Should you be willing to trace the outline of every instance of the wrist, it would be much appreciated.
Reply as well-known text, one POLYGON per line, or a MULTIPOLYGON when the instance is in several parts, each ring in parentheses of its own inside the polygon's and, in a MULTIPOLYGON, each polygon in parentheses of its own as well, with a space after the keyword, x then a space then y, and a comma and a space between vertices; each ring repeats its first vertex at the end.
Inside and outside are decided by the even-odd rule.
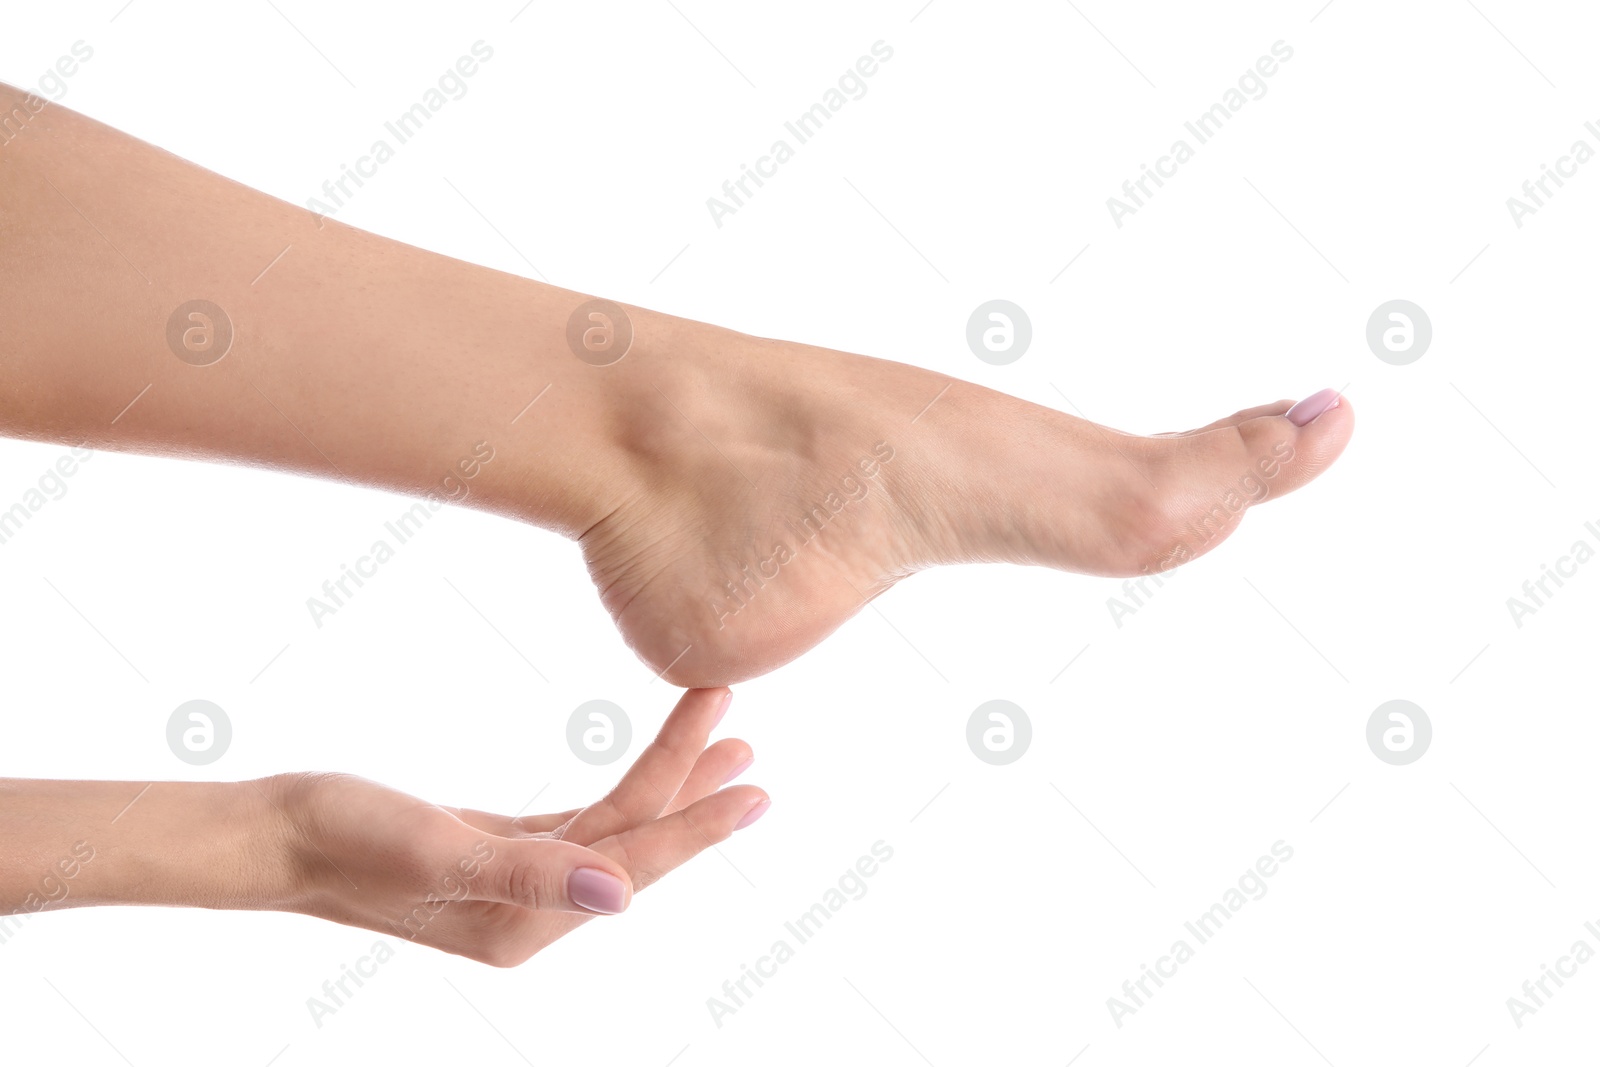
MULTIPOLYGON (((107 862, 99 870, 108 880, 100 889, 105 898, 92 903, 201 907, 220 909, 271 910, 280 908, 292 891, 293 873, 288 822, 270 800, 269 779, 221 783, 154 783, 117 818, 103 853, 107 862)), ((93 833, 85 832, 92 845, 93 833)))

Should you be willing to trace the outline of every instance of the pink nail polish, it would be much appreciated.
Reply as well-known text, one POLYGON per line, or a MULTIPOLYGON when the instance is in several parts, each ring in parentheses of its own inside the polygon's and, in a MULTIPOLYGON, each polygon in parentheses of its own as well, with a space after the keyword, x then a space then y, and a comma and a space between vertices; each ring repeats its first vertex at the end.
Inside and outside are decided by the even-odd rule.
POLYGON ((752 824, 764 815, 771 805, 770 799, 763 799, 751 808, 739 822, 734 826, 735 831, 741 830, 752 824))
POLYGON ((1336 389, 1326 388, 1315 393, 1296 404, 1286 413, 1286 417, 1297 426, 1305 426, 1327 411, 1337 407, 1340 401, 1340 394, 1336 389))
POLYGON ((605 914, 616 914, 625 910, 626 890, 622 882, 610 873, 599 869, 585 867, 573 870, 568 876, 568 893, 573 903, 594 912, 605 914))
POLYGON ((713 724, 713 730, 722 721, 731 705, 732 693, 730 689, 722 698, 721 707, 713 724))
POLYGON ((753 757, 742 762, 730 771, 723 781, 724 785, 743 774, 753 763, 753 757))

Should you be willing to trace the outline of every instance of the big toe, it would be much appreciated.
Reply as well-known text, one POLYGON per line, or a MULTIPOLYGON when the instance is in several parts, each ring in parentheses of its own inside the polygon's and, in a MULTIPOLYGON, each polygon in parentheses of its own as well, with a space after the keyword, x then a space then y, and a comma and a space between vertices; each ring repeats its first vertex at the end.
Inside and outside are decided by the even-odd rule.
POLYGON ((1331 466, 1347 445, 1354 430, 1354 412, 1347 398, 1327 388, 1284 410, 1282 405, 1270 405, 1265 413, 1223 422, 1193 433, 1149 439, 1154 450, 1151 467, 1156 500, 1147 528, 1148 538, 1134 571, 1169 569, 1211 550, 1233 531, 1247 509, 1302 487, 1331 466))
POLYGON ((1269 440, 1287 440, 1295 453, 1284 462, 1288 478, 1276 486, 1275 495, 1287 493, 1307 483, 1329 467, 1342 453, 1354 431, 1354 413, 1349 401, 1335 389, 1322 389, 1296 404, 1280 418, 1267 417, 1250 420, 1238 427, 1248 449, 1269 440), (1284 421, 1291 425, 1292 431, 1285 431, 1284 421))

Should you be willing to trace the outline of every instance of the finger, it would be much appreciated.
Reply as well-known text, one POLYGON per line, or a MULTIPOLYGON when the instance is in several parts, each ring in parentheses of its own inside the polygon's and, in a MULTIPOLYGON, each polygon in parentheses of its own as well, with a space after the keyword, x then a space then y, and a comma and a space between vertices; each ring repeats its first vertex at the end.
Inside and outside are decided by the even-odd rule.
POLYGON ((753 764, 753 754, 748 743, 736 738, 728 738, 714 743, 702 753, 682 786, 665 809, 666 813, 679 811, 717 790, 747 770, 753 764))
POLYGON ((582 811, 563 835, 564 839, 586 845, 658 817, 679 790, 706 746, 707 737, 725 711, 732 694, 725 688, 687 690, 668 717, 658 735, 605 798, 582 811))
POLYGON ((531 814, 512 817, 473 809, 457 808, 444 808, 471 827, 496 836, 515 838, 554 831, 578 814, 583 809, 575 808, 565 812, 550 814, 531 814))
MULTIPOLYGON (((619 860, 628 869, 635 891, 642 890, 703 850, 726 839, 734 830, 751 824, 765 812, 770 803, 764 791, 744 785, 704 798, 689 808, 597 844, 594 850, 619 860)), ((516 909, 512 915, 499 912, 469 918, 458 912, 448 912, 434 935, 437 947, 499 966, 514 966, 594 917, 590 914, 570 912, 532 912, 516 909)))
POLYGON ((615 914, 625 910, 632 896, 631 880, 625 868, 610 857, 570 842, 557 840, 501 838, 491 843, 495 853, 480 864, 467 880, 468 899, 509 904, 536 911, 577 912, 583 914, 615 914))
POLYGON ((515 837, 520 834, 531 835, 548 833, 557 830, 582 812, 583 808, 574 808, 561 813, 518 816, 510 821, 514 832, 505 836, 515 837))
POLYGON ((770 805, 770 800, 764 791, 755 786, 741 785, 721 791, 700 800, 683 810, 636 827, 595 843, 594 850, 614 858, 626 868, 636 890, 642 890, 702 851, 725 840, 736 830, 748 826, 762 816, 770 805))

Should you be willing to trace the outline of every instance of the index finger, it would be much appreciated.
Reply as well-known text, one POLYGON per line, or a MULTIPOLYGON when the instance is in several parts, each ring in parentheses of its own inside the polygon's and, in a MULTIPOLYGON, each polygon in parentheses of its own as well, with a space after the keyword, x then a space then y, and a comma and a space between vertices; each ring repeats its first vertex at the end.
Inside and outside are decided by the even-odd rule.
POLYGON ((605 798, 580 812, 563 835, 563 839, 587 845, 657 818, 679 791, 706 745, 710 733, 725 713, 733 694, 724 687, 713 689, 688 689, 663 724, 661 731, 605 798))

